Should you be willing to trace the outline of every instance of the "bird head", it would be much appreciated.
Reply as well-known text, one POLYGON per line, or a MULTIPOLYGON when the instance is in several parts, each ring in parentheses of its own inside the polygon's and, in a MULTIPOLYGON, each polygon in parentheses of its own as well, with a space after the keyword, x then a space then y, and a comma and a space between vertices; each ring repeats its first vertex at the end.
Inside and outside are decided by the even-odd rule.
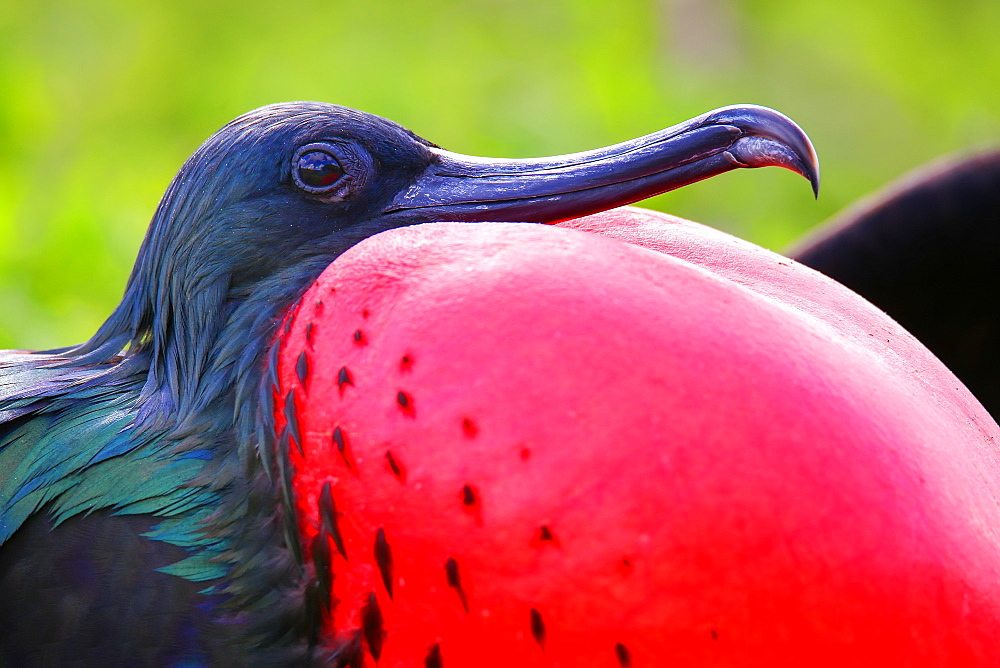
POLYGON ((180 280, 196 286, 207 276, 222 278, 234 289, 244 289, 265 277, 320 255, 327 261, 361 239, 390 228, 435 220, 553 222, 625 204, 736 168, 775 165, 791 168, 818 185, 817 157, 803 132, 787 118, 767 108, 750 106, 724 108, 639 139, 590 152, 531 160, 502 160, 471 157, 445 151, 387 119, 331 104, 300 102, 265 106, 235 119, 206 141, 189 159, 171 184, 151 225, 136 270, 154 274, 152 283, 160 289, 180 280))
POLYGON ((445 151, 389 120, 339 106, 310 101, 268 105, 236 118, 207 140, 186 162, 165 193, 143 243, 121 306, 81 352, 118 352, 126 344, 134 351, 150 350, 158 376, 196 378, 224 328, 235 320, 252 320, 269 335, 278 317, 335 257, 358 242, 383 230, 432 221, 506 221, 552 223, 629 203, 734 169, 773 165, 791 169, 818 185, 818 162, 808 138, 790 119, 768 108, 749 105, 722 108, 649 135, 593 151, 555 157, 519 160, 478 158, 445 151))

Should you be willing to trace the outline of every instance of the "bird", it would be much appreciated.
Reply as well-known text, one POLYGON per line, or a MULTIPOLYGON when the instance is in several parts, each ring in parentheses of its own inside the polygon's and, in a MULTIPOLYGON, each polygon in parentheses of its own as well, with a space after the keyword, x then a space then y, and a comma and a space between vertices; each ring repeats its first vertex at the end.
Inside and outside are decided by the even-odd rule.
POLYGON ((958 376, 996 419, 1000 419, 1000 350, 995 343, 1000 337, 1000 314, 990 306, 1000 288, 1000 270, 995 260, 1000 250, 1000 150, 994 148, 967 155, 945 157, 915 170, 826 223, 799 242, 788 252, 791 257, 841 282, 887 312, 930 349, 958 376))
POLYGON ((810 140, 796 124, 776 111, 753 105, 726 106, 649 135, 593 151, 549 158, 488 160, 447 151, 386 119, 324 102, 295 102, 264 106, 228 123, 201 145, 177 172, 154 214, 119 304, 91 338, 78 345, 43 351, 4 351, 0 357, 0 637, 0 665, 300 665, 316 659, 318 593, 303 584, 293 519, 271 454, 274 444, 275 341, 289 311, 322 271, 348 248, 384 230, 434 221, 552 223, 619 206, 738 168, 780 166, 799 173, 818 189, 819 165, 810 140))

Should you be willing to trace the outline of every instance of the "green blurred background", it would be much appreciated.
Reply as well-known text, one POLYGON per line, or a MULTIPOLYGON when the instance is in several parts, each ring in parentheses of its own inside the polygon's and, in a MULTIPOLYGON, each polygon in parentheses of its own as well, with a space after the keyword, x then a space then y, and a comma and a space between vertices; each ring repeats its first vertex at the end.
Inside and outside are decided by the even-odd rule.
POLYGON ((489 156, 522 157, 574 152, 632 138, 728 103, 751 102, 775 107, 798 121, 813 138, 823 165, 823 187, 817 203, 799 177, 778 169, 734 172, 649 201, 645 205, 714 225, 778 250, 810 228, 906 171, 942 154, 1000 143, 1000 3, 996 0, 654 0, 430 0, 423 2, 316 0, 309 2, 174 0, 170 3, 129 0, 0 0, 0 347, 52 347, 87 339, 117 302, 151 213, 175 170, 200 142, 229 119, 251 108, 275 101, 313 99, 341 103, 391 118, 448 149, 489 156))

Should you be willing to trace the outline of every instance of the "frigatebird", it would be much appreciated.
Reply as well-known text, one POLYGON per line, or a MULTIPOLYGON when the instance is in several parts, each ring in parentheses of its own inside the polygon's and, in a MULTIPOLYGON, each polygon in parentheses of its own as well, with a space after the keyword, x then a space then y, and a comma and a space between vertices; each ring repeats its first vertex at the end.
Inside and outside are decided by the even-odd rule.
POLYGON ((493 160, 450 153, 383 118, 329 104, 301 102, 267 106, 238 117, 207 140, 180 169, 157 208, 119 305, 88 342, 48 351, 6 351, 0 366, 0 665, 211 665, 292 664, 308 662, 316 640, 317 594, 304 580, 297 561, 298 541, 271 459, 274 365, 272 342, 288 309, 328 264, 358 241, 390 228, 434 221, 550 223, 629 203, 737 168, 781 165, 819 185, 818 163, 808 138, 793 122, 773 110, 756 106, 728 106, 650 135, 594 151, 543 159, 493 160))

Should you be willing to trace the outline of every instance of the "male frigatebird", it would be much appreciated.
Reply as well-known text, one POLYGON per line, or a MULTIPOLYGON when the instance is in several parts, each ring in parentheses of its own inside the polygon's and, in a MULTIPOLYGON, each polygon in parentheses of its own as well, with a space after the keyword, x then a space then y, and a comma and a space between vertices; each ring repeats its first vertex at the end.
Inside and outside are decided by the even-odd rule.
POLYGON ((119 306, 88 342, 52 351, 6 351, 0 368, 0 665, 271 665, 306 661, 316 640, 318 593, 304 585, 297 561, 298 537, 286 532, 271 458, 273 354, 268 351, 285 313, 327 265, 355 243, 387 229, 432 221, 485 221, 554 222, 625 204, 740 167, 783 166, 818 184, 817 160, 808 139, 796 125, 779 113, 757 106, 724 107, 651 135, 595 151, 544 159, 494 160, 453 154, 382 118, 327 104, 303 102, 268 106, 239 117, 207 140, 180 169, 157 209, 119 306))

